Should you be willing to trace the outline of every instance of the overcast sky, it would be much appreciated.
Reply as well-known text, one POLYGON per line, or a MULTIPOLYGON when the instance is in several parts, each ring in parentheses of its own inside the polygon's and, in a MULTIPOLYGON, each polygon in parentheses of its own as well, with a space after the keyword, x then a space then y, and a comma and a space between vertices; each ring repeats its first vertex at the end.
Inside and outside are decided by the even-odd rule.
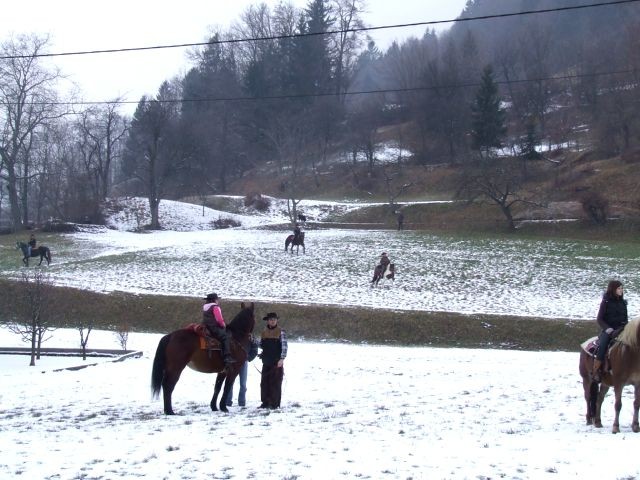
MULTIPOLYGON (((30 0, 26 2, 3 2, 0 18, 0 38, 3 42, 10 34, 29 33, 50 34, 51 53, 203 42, 213 27, 228 28, 249 5, 260 3, 256 0, 183 0, 179 2, 164 0, 112 0, 108 2, 96 2, 84 0, 30 0)), ((189 66, 184 47, 141 52, 55 57, 55 64, 79 87, 86 101, 105 101, 119 97, 136 102, 144 94, 154 95, 162 81, 187 70, 189 66)), ((451 19, 458 17, 467 0, 368 0, 365 21, 369 26, 377 26, 451 19)), ((387 29, 370 33, 380 47, 385 48, 395 39, 401 40, 410 36, 421 36, 425 27, 411 28, 387 29)), ((293 5, 303 7, 309 0, 292 0, 293 5)), ((270 6, 278 5, 279 0, 264 0, 270 6)), ((134 110, 133 106, 124 110, 130 112, 134 110)))

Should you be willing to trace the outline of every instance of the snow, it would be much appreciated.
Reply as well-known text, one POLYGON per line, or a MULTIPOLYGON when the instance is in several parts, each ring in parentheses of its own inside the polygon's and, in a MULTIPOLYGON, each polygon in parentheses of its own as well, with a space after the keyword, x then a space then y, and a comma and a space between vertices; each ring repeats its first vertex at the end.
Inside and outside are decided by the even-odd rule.
MULTIPOLYGON (((476 236, 434 235, 418 231, 361 230, 315 228, 334 214, 370 205, 361 203, 302 201, 300 207, 310 220, 306 228, 306 253, 297 255, 284 252, 284 240, 291 232, 286 216, 286 202, 273 199, 270 209, 260 214, 241 208, 238 214, 163 200, 160 205, 162 231, 133 233, 138 223, 125 215, 111 217, 108 222, 114 229, 96 229, 68 235, 69 242, 52 245, 53 262, 45 271, 54 284, 102 292, 121 291, 146 294, 199 296, 210 291, 221 293, 226 299, 287 302, 303 304, 346 305, 424 311, 449 311, 467 314, 489 314, 542 317, 592 321, 608 278, 623 278, 628 298, 634 298, 640 286, 640 256, 627 249, 622 253, 605 243, 557 239, 541 240, 476 236), (388 252, 397 269, 396 281, 371 289, 369 282, 374 267, 382 251, 388 252), (211 230, 211 222, 219 218, 229 218, 241 227, 211 230)), ((1 276, 19 279, 22 269, 16 255, 15 268, 0 271, 1 276)), ((640 314, 638 301, 628 305, 633 316, 640 314)), ((140 199, 129 199, 131 203, 146 204, 140 199)), ((242 199, 235 196, 234 201, 241 205, 242 199)))
MULTIPOLYGON (((613 401, 611 393, 603 405, 603 430, 586 426, 577 352, 545 352, 365 346, 290 341, 285 367, 282 408, 273 412, 260 409, 258 360, 249 365, 247 408, 231 407, 228 415, 208 409, 215 377, 185 370, 173 394, 175 417, 163 416, 161 400, 151 401, 149 386, 152 360, 160 335, 131 333, 128 348, 143 350, 144 356, 116 363, 106 360, 81 370, 55 370, 63 360, 76 366, 81 360, 44 357, 33 367, 28 367, 28 357, 0 357, 0 478, 76 479, 81 478, 229 479, 454 478, 484 479, 495 478, 636 478, 640 472, 633 450, 639 438, 630 431, 633 397, 625 391, 621 416, 622 434, 612 435, 613 401), (614 462, 603 457, 603 452, 617 452, 614 462)), ((117 348, 116 337, 108 332, 92 332, 89 344, 96 348, 117 348)), ((56 330, 50 345, 77 347, 76 331, 56 330)), ((15 336, 0 328, 0 344, 15 342, 15 336)))
MULTIPOLYGON (((58 370, 84 363, 78 358, 44 357, 30 368, 28 356, 0 356, 0 478, 97 479, 144 477, 162 479, 218 479, 469 478, 637 478, 640 472, 633 450, 639 437, 631 432, 632 392, 624 391, 620 435, 612 435, 613 401, 611 393, 603 404, 603 430, 585 426, 583 397, 577 352, 549 352, 398 347, 289 341, 281 410, 259 410, 259 360, 250 364, 246 408, 231 407, 229 415, 208 408, 215 378, 185 369, 172 396, 177 416, 163 416, 162 401, 151 401, 149 381, 153 356, 161 334, 130 333, 128 347, 144 354, 121 362, 90 358, 81 370, 58 370), (617 452, 605 459, 602 452, 617 452)), ((604 281, 611 275, 624 277, 627 297, 636 298, 638 259, 598 244, 555 240, 528 245, 526 241, 488 239, 469 243, 465 238, 437 237, 417 232, 309 230, 306 255, 284 254, 285 225, 281 202, 264 215, 232 214, 207 209, 201 222, 202 208, 162 201, 161 221, 168 230, 142 234, 128 232, 137 222, 111 220, 118 229, 71 234, 69 245, 54 246, 54 262, 46 270, 55 283, 108 292, 114 290, 163 294, 201 295, 214 288, 226 298, 362 305, 385 308, 520 313, 592 320, 604 281), (372 290, 367 284, 371 266, 382 249, 390 252, 401 268, 395 284, 372 290), (209 231, 211 220, 228 215, 243 225, 237 228, 209 231)), ((79 347, 78 331, 58 329, 45 347, 79 347)), ((93 331, 88 348, 119 348, 114 332, 93 331)), ((321 222, 329 206, 309 201, 302 210, 321 222)), ((24 346, 16 335, 0 327, 0 346, 24 346)), ((345 203, 335 203, 331 208, 358 208, 345 203)), ((20 274, 18 268, 0 273, 9 276, 20 274)), ((279 322, 286 331, 287 318, 279 322)))

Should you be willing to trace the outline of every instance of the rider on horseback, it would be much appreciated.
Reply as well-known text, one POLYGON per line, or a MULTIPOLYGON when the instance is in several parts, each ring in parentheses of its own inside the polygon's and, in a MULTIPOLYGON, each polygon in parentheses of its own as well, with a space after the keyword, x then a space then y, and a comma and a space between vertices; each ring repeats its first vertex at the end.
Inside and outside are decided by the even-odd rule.
POLYGON ((221 345, 223 359, 225 366, 225 370, 228 370, 230 366, 234 361, 230 352, 230 348, 229 337, 227 336, 226 327, 222 314, 221 309, 218 303, 219 297, 216 293, 210 293, 204 299, 206 302, 203 308, 203 322, 206 326, 212 335, 220 341, 221 345))
POLYGON ((294 225, 293 233, 294 237, 294 242, 298 244, 301 236, 301 229, 298 223, 296 222, 294 225))
POLYGON ((375 282, 377 276, 382 277, 386 271, 388 267, 391 262, 386 252, 383 252, 381 255, 379 264, 375 268, 374 272, 374 276, 371 283, 375 282))
POLYGON ((34 234, 32 233, 28 242, 27 251, 27 257, 31 257, 32 251, 36 249, 36 239, 34 234))

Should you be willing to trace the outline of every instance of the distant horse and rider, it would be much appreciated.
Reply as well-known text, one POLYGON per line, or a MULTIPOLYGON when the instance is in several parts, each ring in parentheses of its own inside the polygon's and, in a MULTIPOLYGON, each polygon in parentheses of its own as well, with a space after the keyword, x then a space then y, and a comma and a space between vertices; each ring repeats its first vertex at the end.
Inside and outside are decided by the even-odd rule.
POLYGON ((285 241, 285 252, 290 248, 292 254, 293 252, 293 247, 296 246, 296 253, 299 254, 299 247, 302 246, 303 248, 303 253, 306 253, 305 242, 304 244, 305 237, 305 233, 301 231, 299 224, 296 222, 294 226, 293 234, 288 236, 285 241))
POLYGON ((231 334, 230 353, 234 361, 225 368, 220 344, 212 348, 208 345, 206 335, 201 324, 193 324, 165 335, 159 342, 153 362, 151 381, 152 393, 154 398, 159 396, 161 389, 163 394, 164 414, 173 415, 174 411, 172 405, 172 393, 184 368, 188 366, 195 371, 203 373, 217 373, 213 395, 210 404, 212 411, 218 411, 217 400, 224 381, 224 388, 219 405, 219 409, 224 412, 228 411, 226 401, 231 390, 235 379, 248 357, 251 341, 251 334, 255 325, 254 306, 252 302, 248 307, 242 302, 240 311, 226 327, 227 331, 231 334))
POLYGON ((38 247, 32 248, 29 256, 29 246, 26 242, 18 241, 16 244, 16 249, 22 250, 23 257, 22 261, 25 266, 29 266, 29 258, 40 257, 39 265, 43 264, 42 263, 45 259, 48 266, 51 261, 51 254, 50 250, 47 246, 41 245, 38 247))
POLYGON ((374 273, 371 282, 371 286, 373 287, 377 286, 380 281, 394 280, 396 271, 395 264, 391 263, 387 253, 386 252, 381 255, 379 263, 374 269, 374 273))
POLYGON ((580 353, 579 370, 582 380, 585 400, 587 405, 586 424, 602 428, 601 408, 606 394, 611 386, 614 390, 615 398, 614 406, 615 416, 611 433, 620 433, 619 417, 622 406, 622 391, 624 386, 630 385, 634 386, 633 417, 631 427, 633 432, 640 432, 639 416, 640 402, 640 317, 628 322, 616 337, 616 332, 611 336, 616 338, 611 342, 606 356, 602 373, 598 372, 593 368, 596 360, 597 336, 584 342, 580 353))

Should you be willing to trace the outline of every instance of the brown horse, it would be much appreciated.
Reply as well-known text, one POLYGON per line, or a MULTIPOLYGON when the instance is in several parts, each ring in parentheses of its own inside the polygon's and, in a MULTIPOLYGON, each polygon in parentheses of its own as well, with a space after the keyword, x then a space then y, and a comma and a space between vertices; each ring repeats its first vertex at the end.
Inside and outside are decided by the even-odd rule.
POLYGON ((200 337, 193 330, 185 328, 178 330, 166 335, 160 340, 153 363, 151 384, 153 397, 157 398, 162 387, 164 404, 164 413, 168 415, 174 415, 171 396, 183 370, 187 366, 198 372, 207 373, 217 373, 214 391, 210 406, 213 411, 217 411, 216 405, 222 384, 226 380, 220 403, 220 410, 228 412, 225 400, 241 367, 247 359, 251 338, 251 333, 255 327, 254 307, 253 303, 247 308, 242 302, 241 310, 227 326, 227 333, 233 335, 230 344, 230 353, 235 361, 225 373, 223 358, 220 351, 210 351, 201 348, 200 337))
POLYGON ((306 253, 304 241, 305 232, 301 232, 296 240, 294 235, 290 235, 286 238, 285 243, 285 253, 291 245, 291 253, 293 253, 293 246, 297 246, 297 254, 299 254, 299 246, 303 246, 303 253, 306 253))
POLYGON ((610 348, 604 368, 605 372, 599 377, 594 377, 593 370, 594 357, 593 352, 587 352, 583 346, 590 342, 584 342, 580 355, 579 371, 583 381, 584 394, 587 405, 586 421, 588 426, 592 424, 598 428, 602 428, 601 415, 601 407, 606 394, 610 387, 614 387, 615 401, 615 417, 611 433, 620 433, 619 416, 622 405, 621 399, 623 387, 627 385, 634 385, 633 417, 631 426, 634 433, 640 432, 639 418, 640 400, 640 319, 635 319, 629 322, 610 348))

